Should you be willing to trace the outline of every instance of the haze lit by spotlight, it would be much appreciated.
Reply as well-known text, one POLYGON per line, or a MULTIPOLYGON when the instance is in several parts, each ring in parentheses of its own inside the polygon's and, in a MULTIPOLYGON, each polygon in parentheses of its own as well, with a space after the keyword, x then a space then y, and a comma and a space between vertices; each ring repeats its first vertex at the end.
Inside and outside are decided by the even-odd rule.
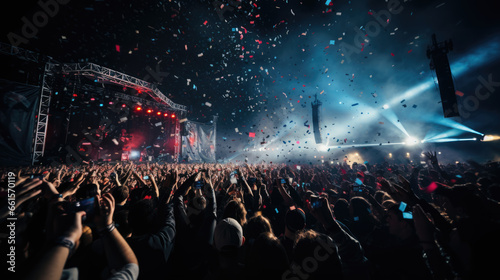
POLYGON ((415 138, 411 137, 409 137, 409 139, 408 137, 404 143, 409 146, 415 145, 419 143, 420 141, 415 138))

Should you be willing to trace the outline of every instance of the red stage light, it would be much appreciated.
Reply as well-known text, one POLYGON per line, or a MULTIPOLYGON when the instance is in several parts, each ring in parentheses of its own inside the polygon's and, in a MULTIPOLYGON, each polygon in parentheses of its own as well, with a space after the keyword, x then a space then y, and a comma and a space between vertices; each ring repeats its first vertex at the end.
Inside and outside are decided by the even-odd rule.
POLYGON ((135 110, 137 111, 141 111, 142 109, 142 107, 138 106, 138 108, 137 106, 135 110))
POLYGON ((162 112, 157 112, 157 116, 158 114, 160 117, 161 113, 162 112))
POLYGON ((148 113, 152 113, 154 111, 152 109, 148 109, 147 112, 148 113))
POLYGON ((173 114, 172 113, 171 118, 175 118, 175 114, 173 114))
POLYGON ((125 108, 126 106, 126 104, 122 104, 122 108, 125 108))
POLYGON ((163 115, 166 117, 168 117, 168 114, 166 113, 163 115))

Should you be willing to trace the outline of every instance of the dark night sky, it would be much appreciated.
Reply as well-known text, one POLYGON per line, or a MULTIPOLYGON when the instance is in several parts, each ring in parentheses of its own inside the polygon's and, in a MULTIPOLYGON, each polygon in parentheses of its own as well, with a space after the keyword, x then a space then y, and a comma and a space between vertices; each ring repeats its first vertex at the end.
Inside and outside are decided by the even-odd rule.
MULTIPOLYGON (((402 125, 411 136, 422 139, 448 131, 459 124, 486 134, 499 134, 497 121, 500 117, 498 91, 492 86, 490 95, 478 101, 476 108, 464 111, 460 119, 444 120, 437 85, 433 81, 435 73, 430 70, 426 50, 434 32, 440 42, 452 38, 454 48, 449 54, 456 89, 464 94, 458 98, 459 105, 472 98, 482 79, 500 80, 500 72, 497 66, 500 56, 500 31, 497 13, 489 1, 402 1, 396 7, 400 11, 382 25, 373 16, 388 11, 388 2, 383 0, 359 1, 334 1, 327 7, 326 0, 312 1, 243 1, 241 7, 225 13, 221 21, 212 1, 73 1, 63 5, 38 31, 35 38, 30 38, 18 46, 50 56, 61 62, 88 61, 138 77, 147 75, 146 66, 170 73, 158 88, 175 102, 189 107, 191 120, 207 121, 215 114, 219 115, 218 144, 218 157, 241 159, 248 156, 254 160, 312 159, 315 155, 334 160, 355 150, 343 148, 321 153, 312 136, 311 102, 315 93, 322 102, 322 136, 329 145, 371 144, 403 141, 406 137, 398 127, 402 125), (269 143, 264 147, 275 150, 259 152, 263 137, 269 143), (256 138, 248 138, 248 132, 256 132, 256 138), (411 94, 407 92, 420 86, 421 90, 411 94), (384 111, 381 106, 391 103, 391 108, 384 111)), ((8 32, 22 34, 22 16, 31 17, 42 8, 34 1, 25 1, 2 11, 2 41, 9 43, 8 32)), ((459 157, 453 150, 473 149, 478 160, 500 159, 500 148, 497 143, 448 143, 450 157, 459 157)), ((418 146, 422 149, 446 149, 435 144, 418 146)), ((452 137, 459 138, 475 137, 465 132, 452 137)))

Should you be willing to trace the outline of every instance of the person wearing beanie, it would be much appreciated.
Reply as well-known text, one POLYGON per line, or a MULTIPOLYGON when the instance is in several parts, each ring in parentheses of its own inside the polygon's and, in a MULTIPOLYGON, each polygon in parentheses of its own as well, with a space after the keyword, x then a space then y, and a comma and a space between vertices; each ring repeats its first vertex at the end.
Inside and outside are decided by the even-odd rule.
POLYGON ((292 258, 294 244, 297 234, 305 228, 306 224, 306 217, 305 213, 301 208, 297 208, 293 205, 287 212, 285 218, 285 230, 284 234, 279 237, 279 239, 286 251, 289 260, 293 259, 292 258))
POLYGON ((243 275, 244 267, 245 266, 238 261, 238 254, 241 247, 245 243, 245 238, 243 235, 243 230, 238 221, 232 218, 223 218, 216 226, 214 236, 214 246, 217 252, 217 263, 211 266, 206 279, 241 279, 243 275))

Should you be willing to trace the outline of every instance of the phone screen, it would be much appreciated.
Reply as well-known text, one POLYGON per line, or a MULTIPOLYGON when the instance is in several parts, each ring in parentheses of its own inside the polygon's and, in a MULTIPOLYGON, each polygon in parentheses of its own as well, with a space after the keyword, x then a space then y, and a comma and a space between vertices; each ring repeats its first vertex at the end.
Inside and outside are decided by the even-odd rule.
POLYGON ((148 180, 149 179, 149 175, 148 177, 147 175, 143 177, 143 179, 148 180))
POLYGON ((281 184, 285 184, 286 183, 285 179, 281 179, 281 184))
POLYGON ((96 198, 93 197, 85 199, 72 203, 71 206, 70 211, 73 212, 85 211, 86 215, 85 219, 87 220, 92 218, 95 212, 95 199, 96 198))
POLYGON ((204 186, 204 182, 202 181, 196 181, 195 184, 195 189, 200 189, 204 186))
POLYGON ((29 177, 32 179, 38 179, 42 180, 43 179, 43 175, 41 174, 33 174, 29 177))

